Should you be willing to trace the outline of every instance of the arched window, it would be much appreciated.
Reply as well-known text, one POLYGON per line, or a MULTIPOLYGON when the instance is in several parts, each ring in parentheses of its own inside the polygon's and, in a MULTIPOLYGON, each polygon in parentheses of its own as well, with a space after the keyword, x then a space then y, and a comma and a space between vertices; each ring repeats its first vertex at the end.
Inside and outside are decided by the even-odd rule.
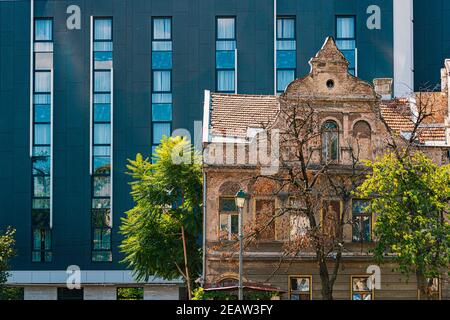
POLYGON ((371 139, 371 128, 369 124, 365 121, 361 120, 357 122, 356 122, 353 128, 353 137, 359 139, 371 139))
POLYGON ((339 157, 339 128, 336 122, 331 120, 328 120, 323 124, 322 129, 322 158, 324 162, 338 161, 339 157))
POLYGON ((235 195, 241 188, 239 184, 231 181, 227 181, 220 186, 219 191, 219 235, 220 239, 225 240, 233 240, 234 237, 237 236, 238 230, 238 211, 236 207, 235 200, 235 195))

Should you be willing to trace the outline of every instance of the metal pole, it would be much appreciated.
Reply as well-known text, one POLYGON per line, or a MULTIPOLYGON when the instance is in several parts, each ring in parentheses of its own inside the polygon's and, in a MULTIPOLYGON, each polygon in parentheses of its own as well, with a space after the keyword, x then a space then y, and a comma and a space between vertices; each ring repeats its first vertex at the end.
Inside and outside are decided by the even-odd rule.
POLYGON ((239 232, 238 236, 239 240, 239 294, 238 298, 239 300, 243 300, 243 227, 242 229, 243 221, 243 216, 242 218, 243 212, 243 208, 239 208, 239 220, 238 218, 239 224, 239 232))

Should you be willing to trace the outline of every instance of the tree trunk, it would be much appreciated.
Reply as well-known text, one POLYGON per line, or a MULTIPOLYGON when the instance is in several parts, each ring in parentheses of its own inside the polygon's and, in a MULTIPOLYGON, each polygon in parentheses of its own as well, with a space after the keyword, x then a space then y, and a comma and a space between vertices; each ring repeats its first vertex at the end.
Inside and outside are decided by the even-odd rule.
POLYGON ((430 293, 428 281, 426 277, 420 271, 416 271, 418 298, 420 300, 431 300, 432 298, 431 294, 430 293))
POLYGON ((319 259, 319 269, 321 281, 321 285, 322 289, 321 288, 322 298, 324 300, 333 300, 333 290, 331 286, 328 270, 327 263, 326 265, 326 260, 324 261, 323 259, 319 259))
POLYGON ((182 238, 184 255, 185 268, 186 280, 188 295, 188 299, 191 300, 192 298, 191 282, 190 277, 188 264, 187 253, 186 239, 185 237, 184 226, 181 227, 182 234, 182 238))

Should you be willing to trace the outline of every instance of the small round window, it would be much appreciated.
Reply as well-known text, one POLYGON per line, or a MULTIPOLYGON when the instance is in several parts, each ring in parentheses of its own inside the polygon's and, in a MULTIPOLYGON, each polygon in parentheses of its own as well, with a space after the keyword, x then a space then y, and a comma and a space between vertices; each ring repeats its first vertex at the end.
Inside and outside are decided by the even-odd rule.
POLYGON ((334 86, 334 81, 331 79, 330 79, 326 82, 326 86, 330 89, 332 89, 334 86))

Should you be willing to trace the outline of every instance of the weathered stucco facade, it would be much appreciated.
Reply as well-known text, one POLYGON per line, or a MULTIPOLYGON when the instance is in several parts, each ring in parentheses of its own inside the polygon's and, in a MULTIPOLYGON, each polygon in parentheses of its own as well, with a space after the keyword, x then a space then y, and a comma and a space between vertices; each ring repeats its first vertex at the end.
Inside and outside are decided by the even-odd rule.
MULTIPOLYGON (((244 208, 244 232, 251 233, 262 212, 278 212, 292 197, 289 188, 270 178, 270 172, 280 175, 278 159, 290 160, 297 144, 286 139, 288 124, 310 111, 312 115, 302 126, 311 126, 309 133, 313 137, 303 146, 308 154, 308 169, 315 173, 325 166, 333 176, 352 176, 353 172, 364 173, 361 160, 373 160, 387 151, 390 137, 397 135, 399 140, 406 137, 414 120, 414 105, 419 103, 411 98, 387 100, 392 82, 388 79, 375 80, 375 87, 348 74, 348 63, 336 46, 332 38, 328 38, 322 48, 310 62, 311 70, 309 74, 292 82, 281 96, 260 96, 212 94, 205 102, 205 120, 209 125, 204 128, 203 140, 208 156, 204 164, 205 187, 205 282, 207 286, 219 286, 237 279, 238 267, 236 239, 237 208, 233 208, 234 196, 240 188, 250 195, 244 208), (268 157, 254 156, 261 148, 261 142, 268 142, 268 157), (302 106, 303 115, 292 115, 292 106, 302 106)), ((286 258, 286 243, 293 241, 293 235, 304 230, 297 220, 287 215, 279 215, 260 232, 258 240, 247 244, 244 255, 244 282, 276 287, 284 291, 282 299, 321 299, 321 280, 314 251, 306 248, 286 258)), ((417 299, 417 288, 414 276, 408 279, 395 270, 395 265, 389 262, 381 266, 379 282, 382 286, 374 291, 356 287, 359 280, 367 278, 374 263, 369 251, 374 245, 372 232, 376 214, 360 218, 357 235, 354 223, 357 213, 357 199, 352 199, 347 203, 334 199, 333 195, 325 193, 315 198, 322 202, 327 202, 328 210, 340 212, 341 216, 347 214, 344 207, 349 206, 346 219, 354 222, 344 225, 342 238, 345 248, 333 292, 334 299, 417 299)), ((421 127, 417 134, 420 147, 438 164, 448 163, 448 86, 443 85, 443 91, 433 96, 429 102, 433 115, 438 115, 421 127)), ((436 298, 450 299, 450 287, 444 277, 436 286, 436 298)), ((318 220, 325 226, 328 218, 322 206, 318 220)), ((450 69, 443 69, 443 81, 448 78, 450 69)), ((334 263, 331 255, 330 266, 334 263)))

